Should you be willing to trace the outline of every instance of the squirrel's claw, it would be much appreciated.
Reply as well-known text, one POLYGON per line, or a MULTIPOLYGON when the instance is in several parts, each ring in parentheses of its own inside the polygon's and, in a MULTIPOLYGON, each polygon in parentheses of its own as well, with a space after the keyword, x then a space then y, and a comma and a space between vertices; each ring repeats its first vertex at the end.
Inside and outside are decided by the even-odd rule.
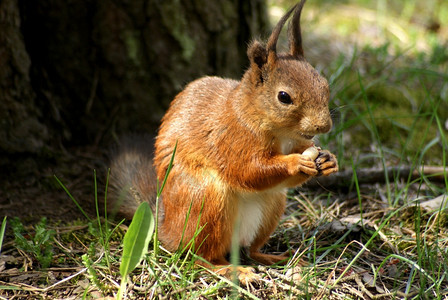
POLYGON ((256 282, 261 280, 261 275, 256 273, 254 268, 250 267, 239 267, 241 266, 234 267, 230 266, 226 266, 216 271, 217 274, 221 275, 230 279, 236 270, 236 273, 238 277, 239 282, 244 285, 248 285, 247 284, 256 282))
POLYGON ((311 176, 315 176, 318 175, 318 170, 315 162, 306 156, 302 156, 299 162, 299 171, 303 173, 311 176))
POLYGON ((318 152, 320 153, 316 159, 316 167, 318 171, 318 176, 327 176, 338 171, 338 165, 337 160, 335 155, 330 152, 326 150, 322 150, 318 152))

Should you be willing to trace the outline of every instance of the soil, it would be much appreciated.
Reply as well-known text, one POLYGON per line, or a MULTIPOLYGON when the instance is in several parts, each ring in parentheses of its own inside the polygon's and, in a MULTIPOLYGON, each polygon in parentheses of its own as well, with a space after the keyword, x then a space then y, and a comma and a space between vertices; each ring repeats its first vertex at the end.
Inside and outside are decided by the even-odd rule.
MULTIPOLYGON (((45 155, 13 155, 0 157, 0 219, 7 215, 7 226, 0 258, 0 285, 6 288, 0 288, 0 297, 19 299, 34 299, 38 298, 49 299, 79 299, 84 291, 82 287, 69 281, 63 282, 62 280, 82 270, 81 266, 72 260, 70 255, 53 244, 55 260, 60 262, 47 269, 43 269, 27 253, 17 250, 14 244, 14 236, 10 225, 13 218, 18 217, 26 229, 33 233, 32 227, 45 217, 49 228, 57 231, 58 235, 67 230, 80 234, 88 230, 86 225, 78 226, 69 224, 87 224, 86 218, 81 211, 58 182, 56 177, 61 181, 87 214, 94 219, 95 215, 94 170, 96 170, 98 189, 98 199, 102 199, 107 173, 107 160, 106 151, 93 147, 79 147, 64 150, 45 155), (64 283, 47 292, 44 288, 60 281, 64 283)), ((86 250, 70 243, 71 253, 76 253, 86 250)))
POLYGON ((88 214, 94 216, 94 198, 94 173, 95 169, 98 183, 99 198, 103 195, 104 183, 107 176, 107 158, 103 149, 82 147, 64 150, 50 157, 27 155, 19 155, 7 157, 2 163, 2 171, 0 175, 0 217, 6 216, 10 218, 19 217, 24 224, 36 224, 42 217, 46 217, 50 222, 69 222, 84 217, 81 211, 71 199, 58 182, 56 177, 60 180, 88 214))

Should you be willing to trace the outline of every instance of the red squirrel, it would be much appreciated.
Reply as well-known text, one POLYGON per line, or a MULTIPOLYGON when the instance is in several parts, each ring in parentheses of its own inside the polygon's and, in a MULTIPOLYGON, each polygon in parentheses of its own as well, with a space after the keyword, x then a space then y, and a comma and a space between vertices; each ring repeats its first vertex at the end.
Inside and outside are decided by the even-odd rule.
MULTIPOLYGON (((330 92, 328 83, 304 58, 300 25, 300 15, 305 1, 303 0, 282 17, 273 30, 266 44, 256 40, 251 43, 247 50, 250 66, 240 81, 215 77, 203 77, 188 84, 185 89, 176 96, 162 120, 155 144, 155 154, 152 162, 150 148, 143 149, 136 144, 129 143, 116 155, 111 165, 111 185, 125 196, 119 211, 130 218, 141 201, 148 201, 154 207, 157 180, 163 182, 176 144, 174 161, 161 196, 158 237, 165 248, 174 251, 194 240, 195 252, 211 264, 197 262, 213 269, 229 265, 226 255, 230 252, 232 235, 237 234, 240 247, 247 247, 250 258, 262 264, 269 265, 286 261, 289 257, 282 255, 264 254, 260 250, 276 227, 285 209, 287 188, 300 186, 312 177, 338 172, 337 158, 328 151, 320 150, 316 160, 301 153, 314 144, 313 139, 315 135, 328 132, 333 127, 328 105, 330 92), (289 29, 289 53, 277 53, 276 45, 280 32, 292 13, 289 29)), ((241 274, 245 268, 239 268, 241 274)))

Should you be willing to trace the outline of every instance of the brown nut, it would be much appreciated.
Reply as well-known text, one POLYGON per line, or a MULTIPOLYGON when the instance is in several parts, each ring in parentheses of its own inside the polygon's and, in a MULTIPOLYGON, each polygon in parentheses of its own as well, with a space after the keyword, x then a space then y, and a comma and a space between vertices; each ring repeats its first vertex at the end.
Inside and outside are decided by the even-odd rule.
POLYGON ((302 154, 302 155, 307 156, 312 160, 314 161, 317 157, 319 153, 319 150, 315 147, 314 146, 307 148, 302 154))

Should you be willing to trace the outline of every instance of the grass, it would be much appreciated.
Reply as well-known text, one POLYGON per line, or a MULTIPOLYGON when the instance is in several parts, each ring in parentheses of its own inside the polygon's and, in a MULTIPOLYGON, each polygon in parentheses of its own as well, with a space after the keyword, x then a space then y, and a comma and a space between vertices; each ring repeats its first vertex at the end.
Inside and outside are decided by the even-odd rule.
MULTIPOLYGON (((285 216, 266 248, 267 252, 278 253, 294 248, 294 255, 286 267, 272 267, 254 266, 263 279, 246 286, 241 285, 194 265, 195 255, 187 250, 182 253, 170 253, 157 243, 151 246, 144 260, 130 275, 126 293, 128 299, 225 299, 232 298, 255 299, 446 299, 448 294, 448 216, 445 209, 430 210, 424 205, 427 201, 448 193, 448 169, 443 175, 443 182, 434 182, 428 174, 416 178, 395 176, 384 182, 360 183, 357 171, 366 168, 387 168, 393 166, 411 166, 417 169, 426 165, 447 166, 448 72, 447 27, 448 4, 443 1, 431 1, 428 7, 421 7, 419 1, 388 2, 379 0, 374 7, 368 1, 308 1, 304 11, 304 23, 312 29, 304 37, 309 59, 329 80, 332 92, 332 108, 335 124, 333 131, 320 138, 319 144, 333 151, 338 157, 341 169, 353 170, 352 184, 344 189, 332 188, 303 188, 291 194, 285 216), (300 256, 311 264, 303 268, 296 265, 300 256), (437 22, 443 28, 435 32, 427 26, 437 22)), ((0 258, 0 299, 15 297, 68 298, 72 297, 89 299, 117 295, 121 280, 120 266, 123 250, 123 237, 128 228, 125 224, 109 224, 110 220, 98 214, 96 219, 87 219, 59 225, 56 221, 23 227, 20 234, 25 240, 22 246, 6 233, 0 258), (50 254, 48 265, 37 257, 50 254), (30 241, 36 248, 24 248, 30 241)), ((98 200, 97 185, 95 178, 93 201, 98 200)), ((290 6, 288 0, 281 5, 290 6)))

